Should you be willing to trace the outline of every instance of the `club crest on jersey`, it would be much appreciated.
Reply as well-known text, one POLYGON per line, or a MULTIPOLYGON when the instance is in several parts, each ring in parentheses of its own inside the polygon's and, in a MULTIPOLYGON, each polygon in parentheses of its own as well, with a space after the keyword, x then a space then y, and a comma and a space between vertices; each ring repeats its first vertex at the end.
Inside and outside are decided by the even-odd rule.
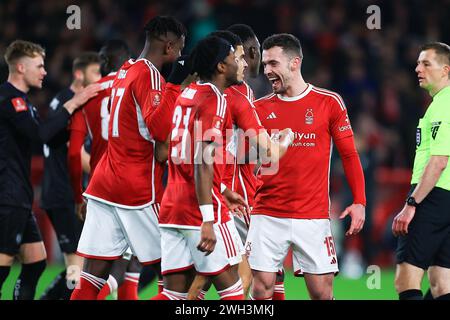
POLYGON ((420 146, 421 142, 421 128, 417 128, 416 133, 416 145, 419 146, 420 146))
POLYGON ((153 95, 152 98, 152 102, 153 106, 158 106, 160 104, 161 100, 161 94, 159 93, 157 93, 153 95))
POLYGON ((13 98, 11 101, 11 102, 14 107, 16 111, 17 112, 21 112, 29 110, 26 104, 26 103, 23 98, 17 97, 19 98, 13 98))
POLYGON ((223 121, 223 119, 217 116, 214 116, 212 124, 212 126, 214 129, 221 130, 223 121))
POLYGON ((313 109, 307 109, 305 116, 305 124, 311 125, 311 123, 312 125, 314 120, 314 116, 312 110, 313 109))

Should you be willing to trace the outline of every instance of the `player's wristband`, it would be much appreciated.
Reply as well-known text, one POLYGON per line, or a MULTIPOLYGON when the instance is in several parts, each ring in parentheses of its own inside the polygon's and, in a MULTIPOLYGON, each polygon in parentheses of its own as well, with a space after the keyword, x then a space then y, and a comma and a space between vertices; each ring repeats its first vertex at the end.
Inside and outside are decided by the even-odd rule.
POLYGON ((221 183, 220 190, 221 194, 223 194, 223 193, 227 188, 227 186, 223 183, 221 183))
POLYGON ((212 204, 207 204, 203 205, 200 205, 199 208, 201 212, 203 220, 203 222, 207 222, 214 221, 214 209, 212 204))

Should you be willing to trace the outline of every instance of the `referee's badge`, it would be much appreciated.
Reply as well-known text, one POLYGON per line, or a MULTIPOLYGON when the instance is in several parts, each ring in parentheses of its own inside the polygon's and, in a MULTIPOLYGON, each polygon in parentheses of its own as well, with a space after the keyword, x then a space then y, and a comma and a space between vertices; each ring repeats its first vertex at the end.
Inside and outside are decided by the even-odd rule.
POLYGON ((416 131, 416 145, 419 146, 420 146, 421 142, 421 128, 417 128, 416 131))

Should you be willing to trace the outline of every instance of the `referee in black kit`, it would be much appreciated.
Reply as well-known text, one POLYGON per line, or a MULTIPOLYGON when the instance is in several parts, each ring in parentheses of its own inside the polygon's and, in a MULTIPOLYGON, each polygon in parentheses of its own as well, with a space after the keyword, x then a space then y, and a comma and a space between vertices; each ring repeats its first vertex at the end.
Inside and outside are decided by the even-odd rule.
POLYGON ((0 85, 0 296, 2 286, 8 275, 15 256, 18 255, 22 264, 22 269, 15 286, 14 295, 15 300, 34 299, 36 285, 46 265, 46 252, 35 218, 32 212, 33 192, 30 179, 32 148, 32 142, 50 143, 52 138, 58 131, 67 126, 69 118, 74 111, 97 93, 99 86, 93 85, 80 92, 64 104, 63 108, 41 125, 37 111, 29 101, 27 95, 28 91, 32 88, 40 89, 46 73, 44 66, 45 50, 39 45, 27 41, 17 40, 8 46, 4 56, 9 69, 8 81, 0 85))

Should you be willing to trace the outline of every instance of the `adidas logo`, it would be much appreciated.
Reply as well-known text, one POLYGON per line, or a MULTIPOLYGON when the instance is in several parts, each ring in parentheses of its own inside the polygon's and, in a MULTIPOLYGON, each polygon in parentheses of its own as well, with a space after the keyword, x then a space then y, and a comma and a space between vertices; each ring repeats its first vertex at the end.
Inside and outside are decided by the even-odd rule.
POLYGON ((273 111, 270 115, 269 113, 269 116, 265 119, 276 119, 277 117, 273 111))
POLYGON ((336 264, 337 262, 336 258, 334 257, 333 257, 330 263, 331 264, 336 264))
POLYGON ((185 61, 183 60, 181 60, 177 62, 179 63, 179 64, 183 66, 184 66, 185 61))

